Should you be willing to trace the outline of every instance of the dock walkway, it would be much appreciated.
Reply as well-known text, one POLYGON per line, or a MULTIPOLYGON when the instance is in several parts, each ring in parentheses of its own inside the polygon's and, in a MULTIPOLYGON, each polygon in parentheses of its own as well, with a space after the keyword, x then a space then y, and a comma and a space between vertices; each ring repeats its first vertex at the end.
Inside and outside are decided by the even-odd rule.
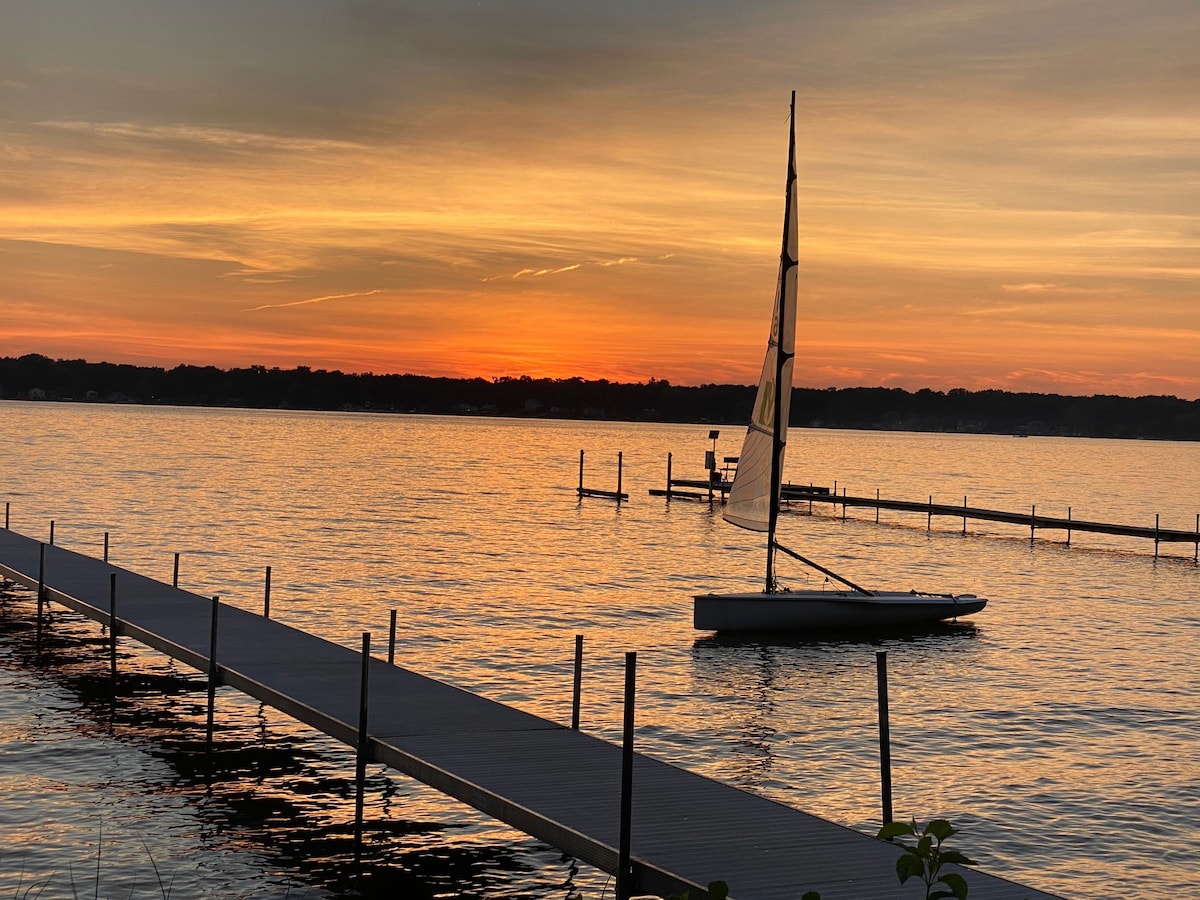
MULTIPOLYGON (((369 758, 387 765, 602 870, 615 873, 618 859, 621 747, 382 661, 369 661, 369 758)), ((823 900, 887 900, 922 896, 916 879, 901 887, 894 872, 898 849, 864 834, 637 753, 633 779, 633 882, 639 892, 662 894, 690 891, 693 900, 707 897, 704 886, 717 879, 727 881, 735 900, 795 900, 807 890, 818 890, 823 900)), ((218 618, 217 679, 347 744, 357 746, 362 656, 358 652, 237 607, 221 606, 218 618)), ((116 575, 116 631, 205 672, 209 666, 213 600, 49 544, 44 549, 44 596, 98 622, 108 624, 111 576, 116 575)), ((41 543, 0 528, 0 576, 35 589, 39 585, 41 543)), ((1053 897, 979 871, 965 870, 973 900, 1041 900, 1053 897)))

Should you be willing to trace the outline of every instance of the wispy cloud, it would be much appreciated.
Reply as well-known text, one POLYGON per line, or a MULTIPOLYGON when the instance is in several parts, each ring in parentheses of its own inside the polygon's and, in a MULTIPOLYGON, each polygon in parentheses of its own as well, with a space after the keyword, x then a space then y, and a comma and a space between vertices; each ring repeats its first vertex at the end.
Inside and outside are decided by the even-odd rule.
POLYGON ((210 144, 232 149, 273 150, 303 153, 328 152, 362 148, 360 144, 348 141, 323 138, 301 138, 206 126, 174 125, 149 125, 133 122, 104 122, 61 120, 44 120, 31 123, 38 128, 133 140, 146 140, 210 144))
POLYGON ((337 300, 374 295, 381 293, 383 289, 373 289, 373 290, 330 295, 276 304, 267 304, 241 310, 243 312, 252 312, 269 309, 292 307, 322 303, 337 300))
POLYGON ((1022 284, 1006 284, 1002 286, 1004 291, 1016 292, 1039 293, 1060 290, 1059 285, 1051 283, 1024 283, 1022 284))
MULTIPOLYGON (((642 259, 638 257, 621 257, 617 258, 597 260, 589 263, 577 263, 556 268, 549 267, 537 269, 529 267, 521 269, 512 274, 496 275, 486 277, 480 280, 487 282, 508 279, 515 279, 550 276, 578 270, 587 266, 597 266, 603 268, 641 263, 642 259)), ((668 253, 654 257, 654 261, 663 261, 673 257, 675 253, 668 253)))

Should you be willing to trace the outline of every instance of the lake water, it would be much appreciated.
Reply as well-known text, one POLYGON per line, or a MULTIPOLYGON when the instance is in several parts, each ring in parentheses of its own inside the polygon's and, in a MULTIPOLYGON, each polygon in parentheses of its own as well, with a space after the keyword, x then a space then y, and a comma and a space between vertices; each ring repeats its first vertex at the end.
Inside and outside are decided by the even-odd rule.
MULTIPOLYGON (((781 541, 866 586, 979 592, 991 601, 971 625, 914 636, 860 641, 719 640, 691 629, 691 594, 758 585, 762 568, 761 538, 727 525, 707 504, 648 497, 665 483, 668 452, 677 477, 701 476, 709 426, 130 407, 0 402, 0 491, 15 530, 44 540, 54 519, 56 544, 99 556, 109 531, 113 563, 168 581, 178 551, 181 587, 260 610, 265 566, 272 566, 272 616, 355 648, 363 630, 386 642, 389 610, 398 610, 398 663, 551 719, 569 721, 574 635, 585 635, 582 728, 618 741, 624 652, 639 651, 638 750, 868 832, 879 827, 874 651, 889 652, 895 816, 947 817, 964 829, 957 842, 988 871, 1070 898, 1200 897, 1200 854, 1193 835, 1200 794, 1200 577, 1192 544, 1164 545, 1116 537, 1048 532, 1031 543, 1027 527, 934 519, 919 514, 793 510, 781 523, 781 541), (613 489, 619 451, 628 504, 575 496, 581 448, 590 486, 613 489)), ((352 817, 353 753, 232 691, 220 690, 217 774, 203 772, 204 680, 153 652, 122 644, 126 689, 114 710, 101 689, 107 672, 98 626, 57 613, 51 666, 32 661, 28 593, 13 593, 0 615, 0 896, 92 896, 149 897, 331 897, 346 889, 352 817)), ((1200 505, 1198 444, 797 429, 792 433, 786 477, 872 496, 979 506, 1103 521, 1194 530, 1200 505)), ((601 897, 608 877, 382 767, 370 769, 368 886, 389 897, 601 897)), ((737 454, 742 428, 722 427, 718 456, 737 454)), ((820 583, 784 559, 780 575, 793 586, 820 583)))

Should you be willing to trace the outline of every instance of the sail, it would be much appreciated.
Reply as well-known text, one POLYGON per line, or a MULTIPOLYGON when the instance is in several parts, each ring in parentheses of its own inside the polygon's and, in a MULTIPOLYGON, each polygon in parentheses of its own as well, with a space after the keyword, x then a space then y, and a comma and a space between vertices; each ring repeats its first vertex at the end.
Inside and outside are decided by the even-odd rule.
POLYGON ((788 173, 781 258, 771 330, 754 406, 724 513, 725 520, 740 527, 759 532, 773 531, 785 452, 792 377, 797 299, 797 261, 798 257, 797 202, 795 187, 794 113, 789 148, 788 173))

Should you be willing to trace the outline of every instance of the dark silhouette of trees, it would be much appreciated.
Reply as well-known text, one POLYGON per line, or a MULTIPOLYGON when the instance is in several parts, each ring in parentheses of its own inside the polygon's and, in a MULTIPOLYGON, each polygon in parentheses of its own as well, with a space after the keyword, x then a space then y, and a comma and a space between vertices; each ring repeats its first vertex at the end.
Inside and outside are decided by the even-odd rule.
MULTIPOLYGON (((0 359, 0 399, 32 399, 209 406, 461 414, 730 424, 746 421, 755 391, 751 385, 674 386, 665 380, 626 384, 600 380, 517 377, 458 379, 402 374, 350 374, 302 366, 288 370, 263 366, 229 369, 183 365, 168 369, 76 360, 52 360, 39 354, 0 359)), ((860 387, 843 389, 795 388, 792 397, 792 425, 861 429, 1063 435, 1200 441, 1200 402, 1162 396, 1131 398, 1101 395, 1091 397, 956 389, 947 391, 860 387)))

